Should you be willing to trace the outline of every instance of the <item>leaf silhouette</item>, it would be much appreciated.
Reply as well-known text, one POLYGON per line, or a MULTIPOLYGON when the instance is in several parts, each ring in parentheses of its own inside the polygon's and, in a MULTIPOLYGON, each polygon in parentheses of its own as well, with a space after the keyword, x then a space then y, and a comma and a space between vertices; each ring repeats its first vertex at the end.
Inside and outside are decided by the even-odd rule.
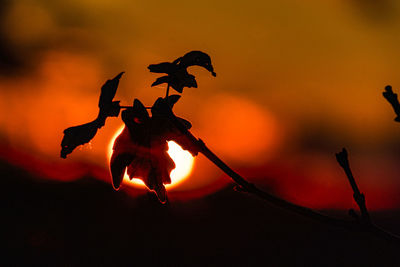
MULTIPOLYGON (((166 192, 164 184, 171 184, 170 172, 175 168, 175 164, 167 152, 168 148, 167 141, 173 140, 194 155, 198 153, 191 145, 189 141, 175 126, 170 117, 173 105, 178 101, 180 96, 172 95, 166 98, 158 98, 151 109, 151 118, 142 103, 139 100, 135 99, 133 107, 123 111, 121 115, 126 127, 117 138, 113 146, 113 152, 110 163, 113 185, 115 189, 119 188, 121 184, 126 170, 130 179, 135 178, 140 178, 148 188, 156 193, 161 203, 165 203, 166 199, 166 192)), ((181 121, 189 130, 191 123, 183 119, 175 117, 181 121)))
POLYGON ((181 67, 187 68, 188 67, 197 65, 203 67, 209 71, 215 78, 216 74, 211 63, 211 59, 209 55, 203 52, 199 51, 191 51, 183 56, 180 60, 178 64, 181 67))
POLYGON ((110 80, 107 80, 101 89, 101 92, 98 105, 100 109, 105 108, 111 104, 113 99, 115 96, 119 83, 119 81, 124 72, 120 72, 117 76, 110 80))
POLYGON ((62 149, 60 155, 62 158, 66 158, 68 154, 72 153, 73 150, 80 145, 87 143, 96 135, 98 128, 101 127, 99 122, 97 120, 81 125, 68 128, 64 130, 64 136, 62 140, 61 145, 62 149))
POLYGON ((121 78, 124 73, 125 72, 120 72, 117 76, 110 80, 107 80, 105 84, 102 86, 98 104, 99 110, 100 108, 98 118, 104 119, 104 121, 105 121, 107 117, 116 117, 119 115, 120 109, 119 101, 112 101, 115 96, 116 92, 118 88, 120 78, 121 78))
POLYGON ((163 76, 157 79, 151 86, 155 86, 161 84, 166 83, 179 93, 182 93, 184 87, 192 87, 197 88, 197 83, 195 77, 187 72, 187 68, 191 66, 201 66, 210 71, 213 76, 216 76, 216 74, 211 63, 211 59, 208 54, 200 51, 191 51, 183 56, 170 63, 171 62, 165 62, 157 64, 152 64, 148 66, 149 72, 160 73, 164 73, 168 76, 163 76))
POLYGON ((120 108, 119 101, 113 101, 118 87, 119 81, 124 72, 122 72, 109 81, 108 79, 102 87, 98 105, 99 111, 97 118, 93 121, 85 124, 68 128, 64 130, 64 136, 61 143, 61 150, 60 155, 62 158, 66 158, 68 154, 72 153, 75 148, 86 143, 90 142, 91 139, 93 139, 97 132, 97 130, 104 126, 105 122, 108 117, 117 117, 120 112, 120 108))
POLYGON ((184 72, 185 71, 179 71, 174 74, 175 75, 163 76, 157 79, 156 80, 151 86, 155 86, 160 84, 165 83, 169 84, 172 88, 176 90, 177 92, 182 93, 184 87, 193 88, 191 87, 197 88, 197 83, 194 76, 184 72))

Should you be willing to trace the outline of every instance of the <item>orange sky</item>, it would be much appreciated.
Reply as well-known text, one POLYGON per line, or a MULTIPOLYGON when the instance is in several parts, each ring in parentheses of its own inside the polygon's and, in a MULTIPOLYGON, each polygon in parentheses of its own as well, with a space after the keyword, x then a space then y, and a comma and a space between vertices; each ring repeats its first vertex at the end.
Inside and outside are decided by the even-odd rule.
MULTIPOLYGON (((111 137, 122 123, 116 119, 109 119, 89 146, 75 152, 65 161, 58 158, 63 129, 92 120, 96 117, 99 88, 104 81, 125 70, 116 98, 128 105, 136 97, 149 105, 164 92, 164 87, 149 88, 156 76, 146 70, 147 64, 172 60, 191 50, 201 50, 210 54, 218 77, 214 78, 202 69, 191 67, 190 71, 198 77, 199 88, 185 89, 182 99, 176 107, 175 113, 193 122, 193 132, 204 140, 214 151, 235 168, 250 174, 261 183, 273 185, 276 191, 299 202, 321 207, 338 206, 339 193, 349 186, 335 161, 334 154, 344 146, 348 148, 361 184, 380 199, 385 195, 385 190, 400 188, 398 160, 400 127, 393 122, 394 114, 381 95, 384 86, 391 83, 396 91, 400 86, 400 52, 398 48, 400 24, 400 3, 394 0, 376 1, 316 0, 248 1, 244 2, 220 1, 148 1, 98 0, 46 1, 20 0, 4 6, 1 21, 2 58, 0 82, 0 142, 9 148, 24 151, 56 166, 83 162, 107 170, 106 148, 111 137), (319 189, 332 197, 323 204, 305 200, 317 183, 323 184, 319 189), (265 166, 275 165, 287 169, 291 179, 282 180, 286 176, 265 166), (304 191, 292 191, 294 177, 301 177, 304 191), (266 169, 277 175, 276 180, 268 173, 250 171, 266 169), (297 176, 300 166, 302 175, 297 176)), ((200 158, 186 190, 198 188, 205 176, 216 182, 221 179, 221 173, 204 159, 200 158)), ((396 203, 375 205, 382 208, 400 204, 397 198, 396 203)), ((7 158, 7 151, 2 151, 2 158, 7 158)), ((351 195, 344 204, 351 203, 351 195)), ((388 197, 397 195, 395 190, 388 197)))

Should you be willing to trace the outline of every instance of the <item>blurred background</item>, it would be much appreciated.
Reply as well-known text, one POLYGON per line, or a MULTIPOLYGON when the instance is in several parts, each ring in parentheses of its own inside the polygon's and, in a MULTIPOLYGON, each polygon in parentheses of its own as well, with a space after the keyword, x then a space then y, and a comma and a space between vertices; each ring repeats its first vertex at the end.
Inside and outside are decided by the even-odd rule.
POLYGON ((400 125, 394 122, 394 112, 382 96, 383 88, 390 83, 396 93, 400 88, 400 2, 395 0, 351 0, 209 1, 72 0, 64 1, 38 0, 2 0, 0 7, 0 166, 3 225, 5 248, 2 265, 77 266, 132 265, 136 263, 161 266, 218 265, 326 266, 400 266, 398 248, 370 235, 328 226, 272 206, 250 195, 235 192, 229 178, 200 154, 195 160, 193 170, 187 179, 168 190, 169 205, 160 205, 155 197, 142 188, 126 186, 117 192, 111 187, 107 156, 111 140, 122 124, 120 119, 110 118, 91 143, 77 149, 65 160, 58 157, 64 128, 88 122, 96 118, 99 93, 102 83, 125 70, 115 99, 129 106, 136 97, 148 106, 165 93, 165 86, 149 87, 158 76, 146 70, 149 64, 173 60, 192 50, 200 50, 210 54, 217 75, 216 79, 202 68, 193 67, 188 70, 197 77, 199 88, 187 88, 174 109, 176 114, 193 122, 192 132, 237 172, 267 191, 293 202, 320 210, 331 215, 348 218, 346 209, 356 208, 348 182, 334 155, 344 147, 348 149, 353 172, 361 190, 365 195, 375 223, 392 232, 400 233, 400 125))
MULTIPOLYGON (((64 128, 92 121, 97 114, 97 102, 101 85, 121 71, 127 72, 121 80, 116 99, 127 105, 137 98, 149 106, 164 93, 164 86, 149 87, 158 76, 147 71, 148 64, 173 60, 191 50, 202 50, 210 55, 217 74, 216 79, 203 69, 193 67, 189 71, 197 77, 199 88, 186 88, 175 110, 176 114, 191 121, 193 133, 204 140, 208 146, 234 169, 250 180, 286 199, 314 208, 348 208, 354 206, 349 185, 334 156, 343 146, 349 150, 352 167, 360 187, 367 197, 367 204, 373 211, 400 208, 399 188, 400 126, 393 121, 394 113, 381 94, 385 85, 391 84, 397 92, 400 85, 400 34, 400 2, 394 0, 258 1, 171 1, 78 0, 63 1, 34 0, 6 1, 1 3, 0 30, 0 156, 2 161, 32 173, 43 182, 57 180, 68 182, 89 176, 109 183, 107 151, 110 140, 123 123, 118 119, 110 118, 90 144, 78 149, 65 160, 58 158, 64 128)), ((198 198, 222 189, 231 181, 202 156, 198 156, 190 177, 170 192, 170 199, 198 198)), ((134 189, 132 202, 137 195, 146 193, 144 189, 134 189)))

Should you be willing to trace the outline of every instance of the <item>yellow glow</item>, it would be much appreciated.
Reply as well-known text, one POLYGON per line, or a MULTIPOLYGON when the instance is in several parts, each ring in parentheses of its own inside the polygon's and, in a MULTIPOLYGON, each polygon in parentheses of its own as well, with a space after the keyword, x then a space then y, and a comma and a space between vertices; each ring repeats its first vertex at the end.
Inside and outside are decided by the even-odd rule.
MULTIPOLYGON (((193 168, 194 162, 194 157, 187 151, 182 149, 176 142, 172 141, 168 141, 168 147, 169 145, 168 153, 176 165, 175 169, 172 170, 170 175, 171 179, 171 184, 166 185, 166 188, 172 188, 179 184, 188 177, 191 172, 193 168)), ((144 183, 140 179, 134 178, 130 180, 126 172, 125 173, 123 183, 128 185, 132 185, 138 187, 145 187, 144 183)), ((122 131, 124 127, 122 126, 114 135, 109 144, 108 149, 108 160, 110 160, 113 150, 113 145, 115 140, 119 135, 122 131)))

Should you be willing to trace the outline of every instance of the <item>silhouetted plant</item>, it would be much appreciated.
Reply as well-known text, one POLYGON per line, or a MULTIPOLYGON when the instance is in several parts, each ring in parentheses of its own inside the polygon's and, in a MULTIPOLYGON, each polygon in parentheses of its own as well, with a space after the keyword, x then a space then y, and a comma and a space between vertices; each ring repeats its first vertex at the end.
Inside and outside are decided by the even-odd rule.
POLYGON ((383 95, 385 98, 392 106, 396 115, 396 118, 394 119, 396 122, 400 122, 400 105, 399 103, 397 94, 393 93, 392 89, 393 88, 389 85, 385 87, 385 92, 384 90, 383 95))
POLYGON ((164 184, 171 184, 170 172, 175 168, 175 164, 168 154, 167 141, 174 141, 194 156, 198 153, 190 140, 178 129, 182 127, 186 130, 190 129, 192 125, 189 121, 175 116, 172 111, 174 104, 180 99, 179 95, 169 95, 169 86, 182 94, 184 87, 198 87, 195 77, 187 72, 187 68, 191 66, 202 66, 216 76, 209 55, 200 51, 192 51, 170 63, 166 62, 152 65, 148 67, 151 72, 168 74, 157 79, 151 86, 167 83, 166 97, 157 99, 151 109, 151 117, 148 113, 145 106, 136 98, 132 106, 121 106, 119 101, 113 101, 123 71, 113 79, 108 81, 102 86, 99 102, 99 113, 97 118, 92 122, 66 129, 61 144, 61 157, 65 158, 78 146, 90 142, 109 116, 118 117, 121 109, 124 109, 121 114, 125 127, 114 143, 110 166, 112 177, 112 182, 115 189, 119 189, 126 170, 130 179, 140 178, 150 190, 154 191, 161 202, 165 203, 167 198, 164 184), (180 125, 175 124, 175 119, 180 125))
MULTIPOLYGON (((251 193, 275 205, 292 211, 315 220, 357 231, 368 232, 400 244, 400 238, 395 235, 381 229, 372 223, 366 207, 364 195, 359 190, 350 168, 347 151, 344 149, 336 155, 336 159, 345 172, 354 192, 353 196, 360 209, 361 217, 353 210, 348 211, 353 220, 343 220, 324 215, 311 209, 292 203, 261 190, 253 184, 248 182, 233 170, 208 148, 202 140, 197 138, 189 131, 191 127, 190 122, 175 115, 172 110, 175 103, 179 100, 180 96, 176 95, 169 96, 169 86, 182 94, 184 87, 198 87, 195 77, 187 72, 187 66, 202 66, 216 76, 209 55, 199 51, 192 51, 170 63, 166 62, 152 65, 148 67, 151 72, 168 74, 157 79, 151 86, 167 83, 166 98, 158 98, 151 108, 151 117, 146 108, 138 99, 135 99, 132 106, 121 106, 118 101, 113 101, 122 73, 105 83, 102 88, 99 104, 99 114, 96 120, 87 124, 69 128, 64 131, 64 137, 61 144, 61 157, 65 158, 70 153, 79 145, 89 142, 95 135, 98 129, 104 125, 107 117, 117 117, 122 108, 121 117, 126 126, 114 142, 110 165, 112 176, 112 183, 115 189, 119 189, 126 170, 130 179, 140 177, 148 188, 156 194, 161 203, 165 203, 167 199, 164 184, 171 183, 170 172, 176 166, 167 153, 167 141, 175 141, 194 156, 201 153, 228 175, 229 175, 236 184, 236 191, 251 193)), ((399 116, 400 106, 397 99, 397 95, 392 92, 391 87, 386 87, 385 97, 392 105, 397 115, 399 116)))
MULTIPOLYGON (((371 223, 369 214, 366 207, 364 194, 361 193, 358 187, 351 171, 348 159, 348 155, 347 150, 343 147, 342 151, 336 154, 336 158, 339 164, 343 169, 348 179, 354 193, 353 192, 353 197, 355 201, 359 207, 361 214, 361 219, 363 223, 367 224, 371 223)), ((349 214, 357 220, 359 221, 360 220, 358 216, 355 211, 353 209, 349 210, 349 214)))
POLYGON ((199 51, 192 51, 177 59, 172 62, 165 62, 157 64, 152 64, 148 66, 149 72, 160 73, 164 73, 168 76, 163 76, 158 78, 151 86, 155 86, 160 84, 167 83, 167 89, 166 96, 168 96, 169 91, 169 87, 171 87, 177 91, 177 92, 182 93, 184 87, 193 87, 197 88, 197 83, 195 77, 187 72, 187 68, 191 66, 199 66, 203 67, 212 73, 215 78, 216 74, 211 63, 211 58, 206 53, 199 51))

